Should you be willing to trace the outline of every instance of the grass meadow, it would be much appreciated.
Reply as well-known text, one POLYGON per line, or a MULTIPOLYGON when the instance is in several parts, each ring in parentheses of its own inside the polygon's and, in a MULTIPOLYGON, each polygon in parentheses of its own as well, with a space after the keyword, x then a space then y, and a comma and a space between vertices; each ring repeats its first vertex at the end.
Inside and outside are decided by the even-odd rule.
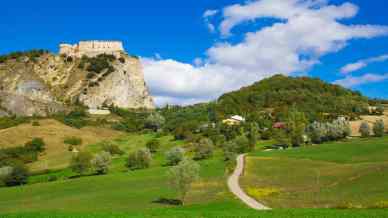
POLYGON ((353 208, 372 207, 376 204, 387 204, 388 200, 388 137, 383 138, 355 139, 342 142, 329 143, 317 146, 281 151, 257 152, 247 157, 247 167, 241 182, 245 190, 252 196, 272 207, 279 208, 304 208, 349 207, 353 208))

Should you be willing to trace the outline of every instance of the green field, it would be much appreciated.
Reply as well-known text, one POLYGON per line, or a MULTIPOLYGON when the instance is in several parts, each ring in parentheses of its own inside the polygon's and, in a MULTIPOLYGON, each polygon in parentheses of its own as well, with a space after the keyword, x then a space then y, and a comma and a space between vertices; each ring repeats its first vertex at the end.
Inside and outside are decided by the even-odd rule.
POLYGON ((254 197, 272 207, 279 208, 307 208, 318 207, 322 208, 331 207, 371 207, 380 202, 388 202, 388 137, 383 138, 355 139, 344 142, 335 142, 317 146, 281 151, 257 152, 247 157, 247 165, 245 174, 241 181, 244 189, 254 197))
MULTIPOLYGON (((195 183, 188 196, 186 206, 174 206, 153 202, 159 198, 176 199, 176 192, 169 187, 166 175, 168 168, 164 166, 164 152, 176 145, 185 145, 180 141, 174 141, 172 136, 165 136, 160 138, 162 146, 159 152, 155 154, 151 168, 144 170, 128 171, 124 166, 126 154, 113 160, 111 170, 107 176, 88 176, 72 179, 66 179, 74 174, 68 169, 60 170, 30 177, 29 185, 10 188, 0 188, 0 213, 0 217, 52 218, 126 217, 257 217, 270 218, 274 217, 285 218, 303 217, 310 218, 342 217, 361 218, 388 217, 388 210, 371 210, 297 209, 279 209, 263 212, 255 211, 246 207, 229 192, 226 186, 227 175, 221 151, 217 150, 213 158, 201 162, 201 180, 195 183), (57 175, 58 181, 47 182, 49 175, 57 175)), ((248 167, 242 181, 244 188, 277 188, 282 191, 277 195, 258 198, 272 207, 278 208, 297 207, 323 207, 337 205, 338 201, 357 204, 372 203, 387 199, 388 193, 386 156, 388 147, 388 138, 383 139, 355 140, 347 142, 327 144, 319 146, 292 150, 265 152, 259 151, 252 153, 248 159, 248 167), (320 185, 316 186, 316 169, 320 170, 320 185), (327 184, 333 184, 337 181, 341 182, 325 189, 327 184), (359 173, 365 173, 354 179, 348 180, 359 173), (285 192, 289 186, 294 188, 285 192)), ((156 136, 152 134, 135 135, 129 134, 112 141, 127 153, 141 147, 145 146, 146 142, 156 136)), ((101 144, 91 144, 87 149, 93 152, 101 151, 101 144)), ((258 150, 267 143, 261 141, 258 145, 258 150)))

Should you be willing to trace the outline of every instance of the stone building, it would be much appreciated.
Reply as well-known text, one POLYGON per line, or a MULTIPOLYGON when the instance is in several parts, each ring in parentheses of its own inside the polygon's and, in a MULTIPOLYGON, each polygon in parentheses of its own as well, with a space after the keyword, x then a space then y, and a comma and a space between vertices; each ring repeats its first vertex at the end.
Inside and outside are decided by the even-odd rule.
POLYGON ((77 44, 72 45, 70 44, 60 44, 60 47, 59 54, 64 55, 76 57, 80 58, 84 55, 89 56, 87 57, 92 57, 96 56, 100 54, 109 54, 113 55, 118 56, 122 53, 124 53, 124 50, 122 42, 118 41, 81 41, 77 44))

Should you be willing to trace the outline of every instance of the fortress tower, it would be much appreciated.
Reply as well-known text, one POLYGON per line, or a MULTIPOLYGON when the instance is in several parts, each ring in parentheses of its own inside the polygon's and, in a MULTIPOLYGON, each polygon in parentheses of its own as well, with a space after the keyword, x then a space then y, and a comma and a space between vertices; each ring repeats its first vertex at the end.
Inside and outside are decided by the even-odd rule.
POLYGON ((60 49, 59 54, 63 55, 72 56, 80 58, 84 55, 91 57, 93 57, 100 54, 109 54, 117 56, 125 52, 123 46, 122 42, 118 41, 80 41, 79 43, 74 45, 68 44, 60 44, 60 49))

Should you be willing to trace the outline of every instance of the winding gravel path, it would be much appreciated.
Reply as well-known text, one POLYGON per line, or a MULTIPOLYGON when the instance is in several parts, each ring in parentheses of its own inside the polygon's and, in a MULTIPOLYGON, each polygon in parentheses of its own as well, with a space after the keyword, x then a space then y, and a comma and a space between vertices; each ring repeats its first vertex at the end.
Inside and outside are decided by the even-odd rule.
POLYGON ((260 210, 266 210, 270 209, 249 196, 243 191, 239 184, 239 179, 242 173, 243 173, 244 167, 245 154, 244 154, 237 156, 237 164, 235 169, 233 173, 228 179, 227 183, 230 191, 237 197, 247 205, 253 209, 260 210))

